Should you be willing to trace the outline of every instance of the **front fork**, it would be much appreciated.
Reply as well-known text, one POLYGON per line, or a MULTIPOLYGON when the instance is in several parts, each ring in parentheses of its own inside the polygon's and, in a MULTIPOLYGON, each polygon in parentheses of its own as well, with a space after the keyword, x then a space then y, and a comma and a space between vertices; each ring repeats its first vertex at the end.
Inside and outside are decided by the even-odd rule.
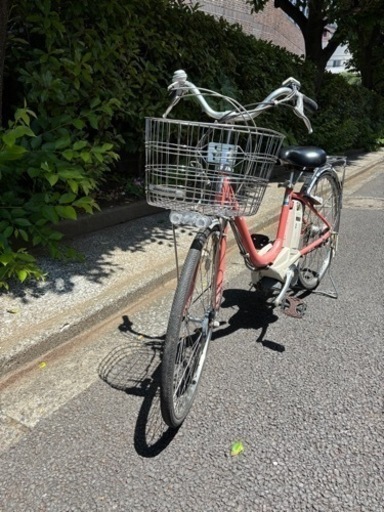
POLYGON ((224 276, 226 268, 226 254, 227 246, 228 224, 226 220, 222 219, 220 222, 220 230, 217 234, 218 238, 218 242, 217 249, 215 257, 215 263, 214 267, 215 271, 214 279, 215 287, 215 295, 213 298, 213 309, 216 313, 219 310, 223 293, 224 276))
POLYGON ((203 215, 197 212, 180 212, 172 211, 170 215, 173 231, 177 276, 178 280, 180 275, 175 227, 183 225, 193 226, 203 230, 206 228, 214 229, 217 225, 220 228, 215 230, 213 234, 216 238, 215 250, 213 256, 213 261, 209 258, 206 264, 212 265, 213 269, 211 278, 213 283, 206 282, 206 286, 212 286, 213 293, 211 299, 211 305, 210 309, 203 320, 199 320, 196 322, 202 324, 203 331, 208 330, 212 323, 215 327, 215 320, 216 314, 220 307, 223 293, 224 274, 226 267, 226 255, 228 227, 228 220, 221 218, 219 219, 203 215))

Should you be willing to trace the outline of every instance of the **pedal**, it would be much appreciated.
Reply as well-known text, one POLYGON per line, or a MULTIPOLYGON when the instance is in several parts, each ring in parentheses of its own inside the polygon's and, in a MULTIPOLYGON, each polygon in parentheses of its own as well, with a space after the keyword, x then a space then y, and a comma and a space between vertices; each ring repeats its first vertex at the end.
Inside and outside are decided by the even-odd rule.
POLYGON ((283 302, 282 300, 281 306, 282 312, 288 316, 295 318, 303 318, 307 307, 305 302, 301 299, 297 297, 285 296, 283 302))

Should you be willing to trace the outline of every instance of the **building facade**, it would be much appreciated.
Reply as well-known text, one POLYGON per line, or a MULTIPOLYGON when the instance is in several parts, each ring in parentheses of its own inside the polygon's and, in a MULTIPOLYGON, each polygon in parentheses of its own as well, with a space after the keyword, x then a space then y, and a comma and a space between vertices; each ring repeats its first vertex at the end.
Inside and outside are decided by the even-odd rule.
POLYGON ((275 9, 273 0, 270 0, 262 12, 256 14, 251 12, 251 5, 244 0, 201 0, 190 2, 199 4, 201 10, 218 18, 222 17, 231 23, 236 23, 240 24, 245 32, 263 40, 268 41, 298 55, 304 55, 304 41, 300 30, 284 12, 280 9, 275 9))
MULTIPOLYGON (((346 72, 348 64, 351 58, 351 55, 347 46, 341 44, 335 51, 332 56, 327 63, 326 70, 330 72, 335 73, 346 72)), ((329 25, 326 29, 323 35, 323 48, 332 36, 336 28, 336 25, 329 25)))
MULTIPOLYGON (((274 1, 270 0, 266 5, 263 11, 256 13, 251 13, 251 5, 244 0, 203 0, 197 1, 191 0, 191 3, 198 3, 201 10, 218 18, 222 17, 231 23, 236 23, 242 26, 244 32, 254 36, 259 39, 266 40, 291 52, 301 56, 305 56, 305 47, 303 37, 301 31, 291 19, 280 9, 274 8, 274 1)), ((351 56, 346 46, 339 46, 331 58, 328 62, 326 69, 333 73, 339 73, 345 71, 349 60, 351 56)), ((324 33, 323 40, 324 46, 335 30, 335 26, 330 25, 324 33)))

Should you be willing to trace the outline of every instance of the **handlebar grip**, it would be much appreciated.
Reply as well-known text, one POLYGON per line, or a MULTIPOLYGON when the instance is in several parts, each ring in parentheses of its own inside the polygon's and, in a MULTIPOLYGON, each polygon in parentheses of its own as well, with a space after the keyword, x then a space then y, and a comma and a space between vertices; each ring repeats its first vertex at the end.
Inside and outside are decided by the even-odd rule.
POLYGON ((303 94, 303 101, 306 108, 312 112, 314 112, 318 110, 318 105, 315 101, 308 97, 303 94))

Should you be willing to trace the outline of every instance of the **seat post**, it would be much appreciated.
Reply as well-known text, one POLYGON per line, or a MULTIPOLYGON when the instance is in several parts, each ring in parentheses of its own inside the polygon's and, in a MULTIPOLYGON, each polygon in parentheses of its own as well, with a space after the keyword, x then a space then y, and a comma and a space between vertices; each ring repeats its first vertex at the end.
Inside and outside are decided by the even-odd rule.
POLYGON ((283 187, 287 189, 293 189, 296 184, 300 179, 303 174, 304 171, 301 169, 292 169, 291 167, 291 173, 290 171, 289 179, 284 181, 283 183, 279 183, 277 187, 283 187))

